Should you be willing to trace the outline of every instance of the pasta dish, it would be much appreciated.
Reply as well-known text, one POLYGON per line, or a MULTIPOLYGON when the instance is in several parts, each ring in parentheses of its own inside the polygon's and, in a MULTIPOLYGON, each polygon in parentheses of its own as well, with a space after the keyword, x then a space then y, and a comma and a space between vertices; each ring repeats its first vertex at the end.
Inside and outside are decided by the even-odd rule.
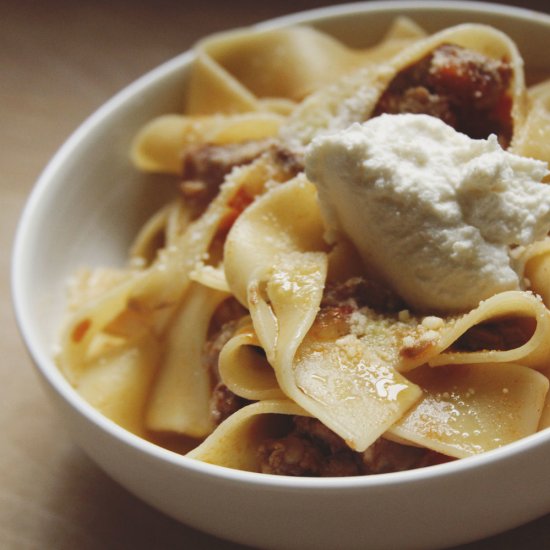
POLYGON ((166 114, 147 123, 136 136, 130 153, 137 170, 173 175, 175 198, 152 216, 135 238, 126 268, 86 267, 74 274, 69 286, 68 311, 57 358, 60 370, 83 398, 115 423, 145 439, 198 460, 227 467, 268 474, 300 476, 348 476, 396 472, 460 459, 501 447, 549 426, 550 324, 550 189, 547 185, 550 154, 550 81, 526 85, 522 56, 508 36, 486 25, 463 24, 429 35, 409 19, 398 18, 377 46, 354 50, 312 27, 222 33, 198 42, 187 82, 183 114, 166 114))

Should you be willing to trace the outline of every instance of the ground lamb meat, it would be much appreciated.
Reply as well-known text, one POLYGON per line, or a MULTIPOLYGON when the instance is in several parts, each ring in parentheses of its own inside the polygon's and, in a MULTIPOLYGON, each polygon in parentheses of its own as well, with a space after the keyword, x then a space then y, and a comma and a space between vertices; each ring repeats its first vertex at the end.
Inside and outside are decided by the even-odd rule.
POLYGON ((512 137, 511 98, 509 91, 512 74, 511 64, 503 60, 496 60, 455 45, 443 44, 419 61, 398 73, 379 100, 374 110, 374 116, 384 113, 424 113, 439 118, 456 129, 474 138, 487 138, 492 132, 497 135, 502 146, 507 148, 512 137))
POLYGON ((388 289, 371 280, 360 277, 353 277, 343 282, 333 283, 328 284, 324 290, 319 312, 313 325, 310 329, 310 335, 316 340, 334 340, 350 333, 350 317, 354 311, 367 307, 377 312, 385 312, 396 313, 406 308, 405 303, 388 289))
POLYGON ((267 441, 260 447, 259 451, 261 458, 260 472, 279 475, 300 476, 319 476, 324 458, 320 449, 310 441, 304 438, 294 434, 290 434, 286 437, 267 441))
POLYGON ((299 154, 281 146, 278 144, 272 147, 271 152, 273 160, 288 176, 290 178, 294 177, 304 171, 304 158, 299 154))
POLYGON ((467 105, 480 110, 491 108, 499 102, 502 96, 506 94, 511 80, 511 67, 508 63, 486 57, 476 52, 453 45, 447 44, 439 47, 433 52, 429 72, 429 85, 437 94, 449 97, 454 104, 467 105))
POLYGON ((245 399, 238 396, 230 390, 226 385, 219 381, 212 393, 210 404, 211 412, 211 416, 215 424, 219 424, 250 402, 245 399))
POLYGON ((406 89, 401 95, 388 95, 384 107, 384 112, 394 113, 429 114, 441 120, 451 126, 456 127, 457 123, 456 116, 452 109, 449 99, 443 96, 432 93, 426 88, 422 86, 417 86, 406 89))
POLYGON ((211 373, 216 382, 219 381, 218 368, 218 361, 221 350, 234 334, 238 325, 238 320, 231 320, 222 324, 219 329, 211 334, 205 343, 202 355, 202 364, 211 373))
POLYGON ((290 179, 304 170, 303 161, 299 156, 270 139, 266 139, 221 145, 203 144, 187 148, 183 156, 181 176, 182 180, 180 187, 182 194, 187 200, 192 201, 203 207, 210 202, 217 193, 226 176, 236 167, 249 164, 264 154, 268 154, 281 172, 281 180, 290 179))
POLYGON ((315 418, 302 416, 293 417, 294 428, 297 434, 302 437, 308 438, 319 443, 323 447, 335 454, 349 449, 343 439, 315 418))
POLYGON ((362 277, 353 277, 343 282, 333 283, 326 286, 322 298, 321 307, 340 307, 348 305, 355 309, 367 307, 379 312, 397 312, 405 308, 404 302, 388 289, 374 281, 366 279, 362 277))
POLYGON ((399 444, 386 439, 380 438, 361 454, 364 469, 366 474, 375 474, 402 471, 418 468, 429 451, 421 448, 399 444))
POLYGON ((246 310, 234 299, 224 300, 216 310, 202 354, 202 364, 210 373, 212 380, 213 388, 210 403, 211 416, 216 425, 250 402, 233 393, 220 379, 218 368, 219 355, 223 347, 234 335, 246 310))
POLYGON ((317 477, 334 477, 368 475, 408 470, 451 460, 450 458, 428 450, 404 445, 380 438, 364 452, 355 452, 346 445, 345 441, 315 418, 296 416, 292 418, 292 427, 287 436, 268 440, 262 443, 258 450, 261 472, 278 475, 317 477))
POLYGON ((210 409, 212 419, 216 425, 220 423, 245 405, 250 402, 245 399, 240 397, 235 394, 224 384, 220 381, 218 369, 218 361, 221 350, 227 341, 233 336, 238 325, 238 321, 234 320, 223 324, 219 331, 207 340, 203 353, 203 364, 210 372, 214 384, 210 401, 210 409))
POLYGON ((534 320, 529 318, 520 319, 514 318, 503 318, 479 324, 472 327, 461 336, 451 347, 452 351, 471 352, 485 350, 507 350, 519 347, 527 342, 532 336, 536 328, 536 324, 534 320))
POLYGON ((217 193, 226 176, 237 166, 249 164, 272 147, 272 140, 259 140, 221 145, 203 144, 188 148, 185 152, 182 161, 182 178, 181 191, 185 198, 207 204, 217 193))

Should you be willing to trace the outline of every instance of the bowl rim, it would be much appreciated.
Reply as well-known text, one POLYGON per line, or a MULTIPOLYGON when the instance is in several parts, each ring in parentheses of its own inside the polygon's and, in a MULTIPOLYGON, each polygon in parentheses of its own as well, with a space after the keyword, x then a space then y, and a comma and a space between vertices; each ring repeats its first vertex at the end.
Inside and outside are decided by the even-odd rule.
MULTIPOLYGON (((130 83, 105 102, 81 123, 58 149, 37 179, 25 203, 16 228, 11 257, 11 288, 12 304, 20 334, 36 370, 68 405, 98 429, 140 453, 194 473, 235 483, 289 490, 347 490, 360 491, 364 489, 418 483, 429 479, 435 481, 443 477, 459 475, 470 469, 489 467, 497 462, 514 459, 517 455, 550 443, 550 429, 536 433, 497 449, 478 455, 443 464, 408 471, 362 476, 322 478, 291 477, 249 472, 202 462, 159 446, 127 431, 101 414, 81 397, 63 376, 50 355, 44 354, 35 334, 29 329, 32 309, 26 297, 23 274, 31 254, 25 245, 32 234, 32 220, 42 200, 55 186, 57 172, 92 130, 99 126, 130 99, 158 80, 186 67, 195 56, 191 48, 157 66, 130 83)), ((359 2, 315 8, 277 17, 251 25, 251 29, 264 30, 291 25, 308 23, 354 13, 393 12, 397 14, 404 10, 415 12, 438 11, 465 12, 487 15, 501 15, 531 23, 535 20, 548 26, 550 33, 550 15, 521 7, 474 1, 402 0, 392 1, 378 0, 369 2, 359 2)))

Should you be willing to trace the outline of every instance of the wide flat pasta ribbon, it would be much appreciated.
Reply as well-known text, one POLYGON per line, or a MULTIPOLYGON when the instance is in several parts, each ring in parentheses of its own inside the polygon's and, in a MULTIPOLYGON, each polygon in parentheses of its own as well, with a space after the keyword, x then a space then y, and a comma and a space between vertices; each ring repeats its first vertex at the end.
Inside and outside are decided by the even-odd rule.
POLYGON ((284 399, 285 396, 279 387, 272 367, 268 362, 251 325, 242 328, 225 344, 220 353, 218 365, 220 379, 227 386, 230 391, 243 398, 254 401, 277 399, 284 399))
MULTIPOLYGON (((539 431, 550 428, 550 391, 546 394, 546 398, 542 410, 538 427, 539 431)), ((541 373, 546 376, 547 379, 550 380, 550 367, 541 370, 541 373)))
POLYGON ((215 266, 199 264, 190 274, 191 280, 195 281, 205 286, 219 291, 230 292, 222 265, 215 266))
POLYGON ((199 50, 192 67, 185 102, 184 112, 189 115, 230 114, 241 113, 260 110, 260 105, 255 95, 240 82, 234 78, 206 52, 199 50))
MULTIPOLYGON (((529 281, 530 289, 536 294, 540 296, 547 308, 550 308, 550 237, 543 240, 527 247, 521 256, 521 265, 525 278, 529 281)), ((550 392, 546 398, 545 404, 542 412, 539 427, 540 430, 550 427, 550 392)), ((550 357, 548 364, 539 370, 550 379, 550 357)), ((546 81, 541 87, 543 92, 550 91, 550 81, 546 81)))
POLYGON ((455 364, 494 363, 510 363, 515 362, 525 366, 536 368, 542 368, 548 365, 550 360, 550 312, 539 297, 527 292, 517 291, 508 291, 496 295, 480 303, 478 308, 450 323, 446 328, 441 330, 439 338, 431 348, 427 349, 425 354, 420 354, 406 366, 420 365, 426 361, 432 366, 455 364), (467 352, 447 350, 461 336, 470 328, 489 320, 502 318, 525 318, 533 320, 536 325, 532 335, 523 343, 508 350, 488 349, 467 352))
POLYGON ((497 448, 531 434, 537 431, 549 384, 547 378, 535 370, 516 364, 485 363, 477 365, 459 365, 445 366, 435 369, 425 366, 408 373, 408 377, 423 389, 424 395, 421 401, 390 429, 387 435, 397 437, 399 441, 424 447, 452 457, 462 458, 497 448))
POLYGON ((205 437, 215 428, 211 414, 211 373, 205 368, 197 368, 202 362, 202 356, 210 322, 217 307, 230 295, 193 282, 177 313, 165 338, 165 350, 163 359, 153 387, 147 410, 146 425, 148 429, 159 431, 168 431, 185 434, 197 438, 205 437))
MULTIPOLYGON (((517 136, 512 148, 513 152, 520 155, 550 162, 550 80, 536 86, 529 90, 529 105, 524 122, 520 126, 517 136)), ((549 176, 546 176, 545 182, 549 180, 549 176)))
POLYGON ((294 403, 288 400, 266 400, 248 405, 236 412, 219 425, 215 431, 201 444, 187 454, 187 456, 204 462, 241 470, 255 472, 260 471, 260 457, 258 451, 261 444, 268 439, 284 436, 287 429, 285 419, 290 415, 297 415, 308 416, 307 412, 294 403))
POLYGON ((349 335, 335 340, 321 341, 306 337, 299 349, 290 368, 286 368, 286 376, 292 376, 298 389, 310 399, 299 401, 305 409, 342 437, 351 448, 362 452, 395 423, 421 396, 420 389, 396 371, 393 365, 372 349, 366 342, 349 335))
MULTIPOLYGON (((224 251, 224 263, 227 282, 234 296, 250 310, 256 332, 270 362, 274 363, 276 350, 282 348, 279 331, 285 331, 291 341, 284 343, 299 342, 313 321, 321 298, 327 266, 326 245, 322 237, 323 223, 316 202, 315 188, 302 175, 295 179, 269 191, 244 211, 234 224, 226 240, 224 251), (289 324, 280 323, 276 316, 282 316, 289 324)), ((292 346, 296 350, 297 343, 292 346)))
POLYGON ((164 243, 166 247, 177 243, 179 236, 182 235, 191 222, 192 214, 181 199, 176 199, 169 203, 158 211, 144 224, 135 238, 130 250, 130 264, 142 268, 150 265, 154 262, 158 252, 159 247, 159 243, 164 243))
POLYGON ((160 344, 157 339, 149 336, 145 336, 130 346, 119 346, 91 361, 87 368, 78 379, 75 387, 79 394, 95 408, 107 417, 122 427, 142 437, 147 436, 142 423, 151 386, 160 362, 160 344))
POLYGON ((541 297, 547 308, 550 308, 550 237, 543 240, 527 247, 522 257, 522 261, 523 265, 522 269, 524 276, 529 282, 529 286, 532 291, 541 297))
POLYGON ((299 101, 314 90, 358 66, 361 61, 360 53, 347 47, 327 34, 308 27, 297 26, 283 29, 251 31, 232 31, 218 34, 197 43, 197 61, 192 68, 186 102, 186 112, 190 114, 208 114, 214 112, 239 112, 262 109, 260 98, 276 97, 299 101), (216 98, 213 102, 205 95, 204 90, 214 90, 216 98))
POLYGON ((182 159, 185 152, 191 147, 204 144, 222 145, 269 138, 276 136, 284 119, 281 115, 268 112, 253 112, 233 115, 190 116, 175 114, 162 115, 154 119, 144 126, 134 139, 131 150, 131 157, 134 164, 138 169, 149 172, 180 174, 182 170, 182 159))

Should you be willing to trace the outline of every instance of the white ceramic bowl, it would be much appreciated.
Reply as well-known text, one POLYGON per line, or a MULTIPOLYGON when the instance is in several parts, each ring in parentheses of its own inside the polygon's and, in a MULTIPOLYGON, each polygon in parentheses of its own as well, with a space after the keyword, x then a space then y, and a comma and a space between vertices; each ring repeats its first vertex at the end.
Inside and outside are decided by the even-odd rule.
MULTIPOLYGON (((454 545, 498 533, 550 512, 550 485, 547 478, 550 455, 550 431, 539 433, 501 449, 477 457, 414 471, 357 478, 316 479, 277 477, 230 470, 194 461, 139 439, 101 416, 78 396, 59 373, 51 357, 64 300, 64 284, 78 265, 122 264, 132 237, 150 212, 164 200, 152 178, 140 175, 129 165, 128 150, 131 139, 144 122, 161 113, 177 111, 191 53, 185 53, 139 79, 103 106, 71 136, 40 177, 23 213, 16 239, 13 261, 13 297, 19 325, 42 380, 75 440, 108 474, 140 498, 174 518, 211 534, 258 547, 281 548, 422 548, 454 545)), ((399 14, 407 14, 431 31, 467 20, 493 24, 511 35, 519 45, 529 67, 550 71, 550 17, 532 12, 487 4, 444 2, 369 2, 312 11, 264 23, 269 27, 310 22, 355 46, 377 41, 392 19, 399 14)))

